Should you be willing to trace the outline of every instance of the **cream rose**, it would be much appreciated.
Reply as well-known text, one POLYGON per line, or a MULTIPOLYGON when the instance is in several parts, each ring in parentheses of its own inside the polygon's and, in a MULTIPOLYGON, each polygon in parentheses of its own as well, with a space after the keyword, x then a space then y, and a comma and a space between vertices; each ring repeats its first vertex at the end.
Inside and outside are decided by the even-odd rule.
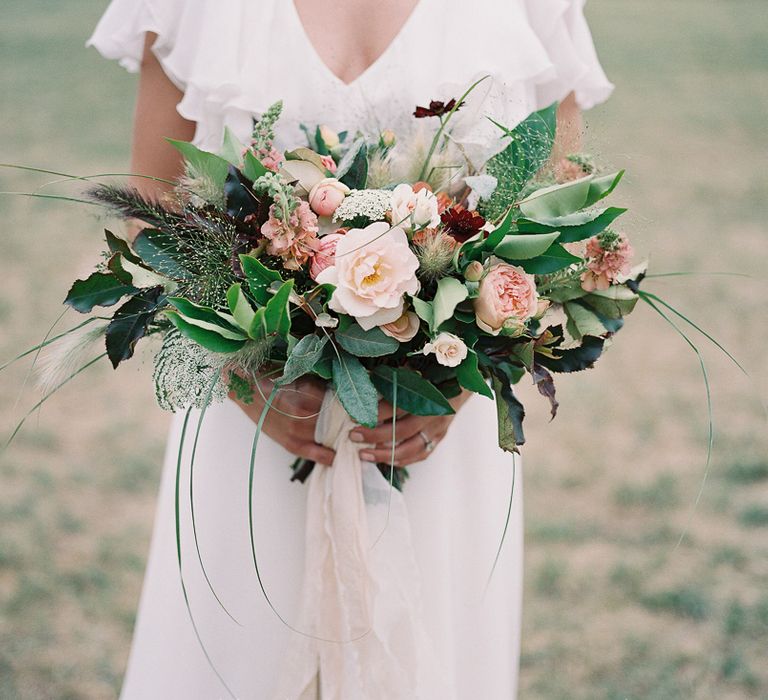
POLYGON ((338 180, 334 178, 324 178, 315 184, 310 190, 308 199, 310 206, 315 213, 320 216, 330 217, 350 192, 349 188, 338 180))
POLYGON ((391 203, 392 223, 408 228, 437 227, 440 223, 440 216, 438 212, 438 199, 429 189, 421 189, 416 193, 409 184, 400 184, 393 190, 391 203))
POLYGON ((387 335, 401 342, 407 342, 413 339, 419 330, 420 324, 419 318, 413 311, 407 311, 400 316, 396 321, 381 326, 381 330, 387 335))
POLYGON ((330 283, 336 287, 329 304, 331 310, 352 315, 365 330, 397 321, 403 315, 405 294, 415 295, 420 287, 415 273, 419 265, 417 258, 410 248, 406 233, 399 226, 391 227, 385 222, 376 222, 363 229, 350 229, 336 245, 334 265, 327 268, 320 273, 316 280, 319 284, 330 283))
POLYGON ((467 357, 468 351, 467 347, 463 340, 457 336, 447 332, 443 332, 438 334, 432 342, 426 344, 422 350, 422 354, 426 355, 434 353, 439 364, 449 367, 456 367, 467 357))
POLYGON ((513 318, 519 321, 525 321, 536 314, 538 306, 538 296, 533 275, 527 274, 522 268, 504 263, 498 263, 490 268, 480 284, 478 296, 474 301, 477 327, 493 335, 498 335, 507 320, 513 318))

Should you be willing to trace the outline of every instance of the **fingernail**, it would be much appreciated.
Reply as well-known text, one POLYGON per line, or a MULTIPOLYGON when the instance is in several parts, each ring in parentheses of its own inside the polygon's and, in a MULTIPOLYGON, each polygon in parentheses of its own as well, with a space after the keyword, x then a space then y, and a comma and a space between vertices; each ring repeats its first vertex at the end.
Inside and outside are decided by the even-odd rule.
POLYGON ((374 456, 372 453, 368 452, 361 452, 360 455, 361 459, 368 461, 372 461, 374 460, 374 456))
POLYGON ((364 441, 364 437, 361 433, 357 431, 354 431, 350 433, 350 440, 353 442, 360 443, 364 441))

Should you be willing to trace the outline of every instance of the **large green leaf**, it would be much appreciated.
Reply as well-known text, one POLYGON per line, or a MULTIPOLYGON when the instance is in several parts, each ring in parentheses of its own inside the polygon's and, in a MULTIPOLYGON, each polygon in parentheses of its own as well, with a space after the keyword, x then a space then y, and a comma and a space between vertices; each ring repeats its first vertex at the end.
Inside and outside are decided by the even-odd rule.
POLYGON ((195 325, 182 317, 178 312, 172 311, 166 311, 165 315, 182 334, 210 351, 220 353, 234 353, 241 349, 246 343, 246 339, 236 340, 223 337, 220 333, 195 325))
POLYGON ((626 208, 611 207, 607 208, 581 211, 562 217, 536 221, 529 219, 518 219, 519 230, 526 233, 542 233, 556 230, 560 232, 559 242, 563 243, 579 241, 597 234, 604 230, 617 218, 626 212, 626 208))
POLYGON ((434 311, 432 302, 425 301, 416 297, 412 297, 412 304, 415 312, 420 319, 425 322, 431 327, 433 326, 434 318, 434 311))
POLYGON ((146 334, 147 330, 157 311, 163 303, 162 297, 163 291, 162 286, 151 289, 143 290, 136 294, 118 309, 106 329, 105 336, 107 353, 112 365, 116 368, 123 361, 133 356, 136 344, 146 334))
POLYGON ((200 149, 190 143, 171 139, 166 139, 170 144, 180 152, 190 167, 195 173, 208 179, 218 186, 223 187, 228 174, 229 164, 226 159, 214 154, 200 149))
POLYGON ((183 266, 184 255, 180 250, 176 238, 165 232, 156 229, 144 228, 134 240, 132 246, 135 253, 143 262, 158 273, 173 280, 184 280, 191 279, 195 276, 183 266))
POLYGON ((397 351, 399 344, 397 340, 385 334, 380 328, 376 327, 366 331, 356 323, 351 323, 345 329, 339 328, 335 334, 335 339, 344 350, 358 357, 377 357, 390 355, 397 351))
POLYGON ((132 285, 126 284, 112 274, 96 272, 84 280, 77 280, 70 289, 64 303, 81 313, 90 313, 95 306, 109 307, 115 304, 126 295, 134 294, 139 290, 132 285))
POLYGON ((612 286, 604 291, 595 291, 583 297, 584 302, 596 310, 598 314, 609 319, 618 319, 632 312, 640 297, 627 287, 622 285, 612 286))
POLYGON ((459 280, 453 277, 444 277, 438 281, 435 297, 432 303, 433 315, 430 327, 433 332, 437 331, 442 323, 452 317, 457 305, 467 298, 469 293, 467 287, 459 280))
POLYGON ((600 337, 606 334, 607 330, 597 315, 579 303, 573 302, 566 302, 563 306, 568 319, 567 330, 574 338, 581 340, 584 336, 589 336, 600 337))
POLYGON ((554 185, 537 190, 519 204, 520 210, 525 217, 535 220, 556 218, 564 216, 580 210, 585 207, 590 190, 590 186, 593 176, 588 176, 584 178, 563 184, 554 185))
POLYGON ((515 213, 513 208, 510 208, 502 221, 488 236, 482 243, 482 248, 487 251, 492 251, 511 231, 512 225, 515 220, 515 213))
POLYGON ((245 340, 246 336, 238 327, 233 317, 205 306, 200 305, 180 297, 169 297, 168 301, 189 324, 217 333, 223 337, 233 340, 245 340))
POLYGON ((341 350, 338 355, 334 357, 332 362, 333 372, 333 385, 339 400, 351 418, 359 424, 368 427, 375 427, 378 421, 378 396, 368 372, 358 359, 341 350))
POLYGON ((573 255, 558 243, 553 243, 544 253, 532 259, 527 260, 511 261, 523 268, 527 272, 531 274, 551 274, 581 260, 581 258, 573 255))
POLYGON ((227 292, 227 300, 230 311, 237 325, 246 332, 251 328, 256 313, 245 295, 240 284, 236 283, 231 286, 227 292))
POLYGON ((278 290, 267 303, 263 310, 263 326, 267 335, 275 334, 284 338, 288 335, 291 327, 291 319, 290 298, 293 291, 294 280, 290 279, 282 284, 278 290))
POLYGON ((339 163, 335 177, 352 189, 364 189, 366 185, 368 170, 368 155, 366 142, 362 137, 353 142, 349 149, 339 163))
POLYGON ((507 382, 505 377, 494 374, 492 378, 493 389, 496 399, 498 426, 498 440, 500 448, 509 452, 518 452, 517 446, 524 444, 525 440, 523 428, 523 420, 525 416, 525 411, 523 405, 516 397, 511 387, 507 382))
POLYGON ((251 292, 254 298, 258 304, 263 305, 267 303, 271 297, 271 295, 268 290, 273 282, 281 282, 282 280, 280 273, 265 266, 255 257, 248 255, 240 255, 241 265, 251 292))
POLYGON ((553 358, 536 353, 536 362, 554 372, 563 373, 576 372, 591 368, 603 352, 604 344, 604 339, 586 335, 582 340, 581 345, 575 348, 566 350, 557 350, 558 358, 553 358))
POLYGON ((248 150, 244 156, 243 175, 251 181, 255 181, 260 177, 264 175, 268 172, 267 168, 261 163, 251 150, 248 150))
POLYGON ((114 254, 119 253, 125 258, 135 263, 139 262, 139 260, 132 252, 128 243, 128 242, 117 236, 109 230, 105 228, 105 238, 109 251, 114 254))
POLYGON ((534 234, 522 234, 508 235, 496 247, 494 253, 499 257, 508 260, 526 260, 534 258, 545 253, 559 236, 559 232, 550 232, 552 233, 534 234))
POLYGON ((598 177, 594 177, 590 183, 589 191, 584 206, 588 207, 593 205, 597 202, 611 194, 619 183, 626 172, 622 170, 617 172, 598 177))
POLYGON ((321 359, 325 347, 328 341, 328 336, 307 335, 300 339, 288 356, 282 375, 276 382, 280 386, 290 383, 309 373, 313 372, 316 364, 321 359))
POLYGON ((223 146, 220 153, 221 157, 228 161, 232 165, 236 167, 240 167, 245 149, 245 147, 240 141, 231 129, 227 126, 224 130, 223 146))
POLYGON ((394 376, 397 375, 397 403, 398 407, 412 414, 424 416, 431 415, 450 415, 454 413, 454 409, 442 393, 431 383, 412 370, 381 365, 375 368, 372 374, 373 383, 385 400, 392 403, 394 399, 394 376))
POLYGON ((489 398, 493 398, 493 394, 487 383, 485 378, 479 369, 477 356, 474 351, 470 351, 465 359, 456 369, 456 377, 460 385, 464 388, 470 391, 481 394, 489 398))

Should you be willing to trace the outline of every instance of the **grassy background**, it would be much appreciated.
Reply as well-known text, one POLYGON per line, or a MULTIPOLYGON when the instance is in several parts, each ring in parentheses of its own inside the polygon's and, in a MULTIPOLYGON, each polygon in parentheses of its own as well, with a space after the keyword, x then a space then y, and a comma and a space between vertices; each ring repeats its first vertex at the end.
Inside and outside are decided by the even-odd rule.
MULTIPOLYGON (((521 698, 584 699, 768 698, 768 458, 758 395, 766 395, 765 222, 768 217, 767 187, 768 41, 764 0, 591 0, 589 12, 606 69, 619 88, 611 101, 589 115, 592 150, 630 172, 619 196, 633 211, 628 228, 638 249, 652 252, 655 270, 743 271, 764 280, 703 276, 652 281, 647 286, 692 315, 737 353, 753 376, 748 380, 713 351, 704 352, 712 376, 717 434, 711 473, 694 516, 689 517, 703 474, 706 439, 705 397, 696 359, 682 341, 649 310, 640 309, 595 373, 560 380, 561 414, 550 426, 542 400, 526 391, 531 410, 526 451, 527 571, 521 698), (689 537, 675 546, 690 518, 689 537)), ((149 538, 167 416, 154 406, 146 368, 134 361, 117 375, 98 366, 50 402, 0 461, 0 699, 89 699, 116 697, 126 658, 149 538)), ((134 79, 81 47, 104 4, 93 0, 4 0, 0 38, 0 161, 50 166, 78 174, 122 170, 127 162, 134 79)), ((0 202, 0 360, 39 340, 53 321, 73 272, 86 272, 93 262, 101 223, 77 206, 3 197, 0 202)), ((6 431, 36 398, 30 387, 15 406, 26 368, 16 366, 0 375, 0 428, 6 431)), ((32 188, 40 181, 8 171, 0 173, 1 190, 32 188)))

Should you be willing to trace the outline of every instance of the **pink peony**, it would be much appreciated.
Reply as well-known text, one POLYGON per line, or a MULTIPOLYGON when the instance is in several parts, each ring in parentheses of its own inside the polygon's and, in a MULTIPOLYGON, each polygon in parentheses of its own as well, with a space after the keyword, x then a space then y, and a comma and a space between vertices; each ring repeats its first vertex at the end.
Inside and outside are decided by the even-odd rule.
POLYGON ((318 275, 325 269, 334 264, 336 247, 338 242, 343 238, 344 233, 336 232, 324 236, 319 239, 317 248, 311 262, 310 271, 310 277, 316 281, 318 275))
POLYGON ((336 173, 337 169, 336 163, 332 156, 328 155, 321 155, 320 159, 323 165, 328 171, 332 173, 336 173))
POLYGON ((301 201, 287 222, 279 219, 275 215, 276 209, 274 204, 270 209, 270 218, 261 226, 261 232, 267 240, 267 253, 283 258, 285 269, 298 270, 315 254, 319 246, 317 218, 310 208, 308 203, 301 201))
POLYGON ((504 263, 499 263, 491 267, 481 282, 477 297, 474 301, 477 327, 493 335, 497 335, 508 319, 515 319, 522 322, 534 316, 538 307, 538 296, 533 275, 527 274, 522 268, 504 263))
POLYGON ((606 291, 621 275, 629 272, 631 259, 634 253, 633 249, 626 236, 610 231, 606 231, 588 240, 586 246, 587 270, 581 275, 581 285, 584 290, 590 292, 597 290, 606 291))
POLYGON ((328 217, 332 215, 350 192, 349 188, 338 180, 334 178, 324 178, 315 184, 311 189, 309 193, 309 203, 313 211, 319 215, 328 217))

